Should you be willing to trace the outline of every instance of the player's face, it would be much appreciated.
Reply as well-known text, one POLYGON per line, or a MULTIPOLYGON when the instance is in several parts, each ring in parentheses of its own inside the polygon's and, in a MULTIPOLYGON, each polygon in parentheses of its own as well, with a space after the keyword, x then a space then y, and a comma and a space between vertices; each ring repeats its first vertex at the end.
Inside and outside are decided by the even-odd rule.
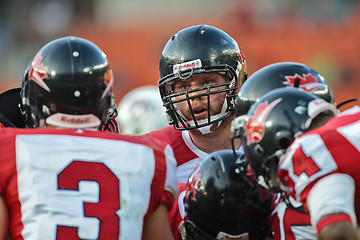
MULTIPOLYGON (((210 111, 210 115, 214 115, 220 113, 225 99, 226 91, 210 95, 210 107, 208 107, 208 102, 207 89, 203 90, 188 93, 189 97, 195 96, 200 94, 204 94, 203 96, 199 96, 195 98, 189 98, 189 104, 186 100, 177 103, 177 105, 187 120, 193 120, 190 109, 189 105, 190 104, 193 111, 196 120, 207 119, 209 110, 210 111)), ((184 80, 179 79, 175 81, 174 88, 174 93, 182 93, 196 89, 210 86, 226 82, 225 75, 218 73, 205 73, 201 74, 195 75, 188 79, 184 80)), ((210 88, 210 92, 226 89, 225 85, 216 87, 210 88)), ((186 94, 175 97, 177 101, 186 99, 186 94)))

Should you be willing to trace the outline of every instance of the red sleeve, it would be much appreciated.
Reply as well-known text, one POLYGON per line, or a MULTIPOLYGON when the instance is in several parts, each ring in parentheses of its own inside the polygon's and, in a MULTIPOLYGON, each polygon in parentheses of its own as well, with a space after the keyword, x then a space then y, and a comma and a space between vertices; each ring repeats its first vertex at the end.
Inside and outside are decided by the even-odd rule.
POLYGON ((174 204, 174 198, 172 193, 168 191, 164 190, 161 198, 161 203, 165 203, 166 207, 167 205, 168 210, 170 210, 174 204))
MULTIPOLYGON (((307 226, 311 227, 310 215, 296 210, 288 207, 287 208, 285 203, 280 203, 282 204, 281 208, 277 208, 271 217, 270 224, 271 222, 271 231, 273 235, 273 240, 286 239, 299 239, 295 236, 300 236, 305 239, 308 233, 307 231, 304 236, 300 231, 293 231, 294 229, 293 227, 307 226)), ((315 230, 314 232, 314 238, 315 236, 315 230)))
POLYGON ((175 240, 182 240, 181 235, 179 230, 179 226, 181 222, 183 219, 180 213, 180 208, 184 208, 183 196, 182 192, 184 192, 186 188, 186 184, 184 183, 178 183, 179 195, 177 199, 174 203, 172 207, 168 213, 168 218, 169 224, 173 234, 175 240))
POLYGON ((338 222, 344 222, 342 221, 349 222, 353 225, 351 220, 350 216, 349 216, 345 214, 333 214, 322 218, 317 224, 316 229, 316 230, 318 234, 321 230, 323 228, 328 225, 338 222))
POLYGON ((167 174, 175 174, 175 163, 174 165, 174 169, 169 169, 168 173, 168 168, 172 166, 167 166, 166 158, 164 152, 164 148, 162 151, 158 149, 154 150, 155 162, 155 170, 151 186, 151 192, 150 201, 147 213, 145 218, 155 210, 160 204, 165 203, 168 209, 171 209, 172 206, 177 193, 176 178, 173 178, 173 189, 171 186, 167 186, 167 184, 171 185, 171 183, 167 183, 168 179, 167 174))

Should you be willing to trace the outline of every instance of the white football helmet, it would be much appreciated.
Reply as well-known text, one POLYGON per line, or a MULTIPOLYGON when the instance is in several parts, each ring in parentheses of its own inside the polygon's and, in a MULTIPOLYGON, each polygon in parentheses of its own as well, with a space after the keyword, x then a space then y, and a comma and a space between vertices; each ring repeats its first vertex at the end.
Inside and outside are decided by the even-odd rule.
POLYGON ((166 113, 166 109, 163 105, 159 91, 159 88, 156 86, 143 86, 135 89, 127 93, 119 103, 118 111, 118 115, 117 119, 120 127, 120 134, 142 135, 151 131, 160 129, 168 126, 168 122, 166 113))

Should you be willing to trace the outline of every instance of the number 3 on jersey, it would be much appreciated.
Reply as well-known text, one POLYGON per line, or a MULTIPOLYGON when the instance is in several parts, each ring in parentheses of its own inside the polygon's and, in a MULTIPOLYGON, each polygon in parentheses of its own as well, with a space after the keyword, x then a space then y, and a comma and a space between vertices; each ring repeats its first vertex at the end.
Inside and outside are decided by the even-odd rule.
MULTIPOLYGON (((117 239, 119 233, 120 219, 116 213, 120 208, 120 199, 119 187, 120 181, 115 175, 104 163, 96 162, 77 161, 75 160, 65 167, 58 175, 58 189, 77 191, 79 190, 79 183, 82 181, 91 181, 96 182, 99 186, 99 201, 95 203, 91 202, 84 202, 83 205, 84 216, 87 217, 97 218, 100 222, 98 239, 110 239, 109 234, 117 239)), ((65 226, 57 225, 57 239, 80 239, 78 236, 78 226, 65 226)))

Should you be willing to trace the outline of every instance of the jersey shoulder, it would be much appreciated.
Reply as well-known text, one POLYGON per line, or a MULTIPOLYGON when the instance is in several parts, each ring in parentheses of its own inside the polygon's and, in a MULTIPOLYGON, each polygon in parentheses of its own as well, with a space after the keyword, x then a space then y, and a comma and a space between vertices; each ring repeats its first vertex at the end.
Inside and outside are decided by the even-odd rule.
POLYGON ((171 125, 162 129, 153 131, 149 133, 144 135, 145 136, 149 136, 151 139, 160 141, 165 142, 171 146, 174 151, 175 156, 178 160, 183 157, 182 156, 186 155, 186 159, 190 159, 198 157, 191 151, 191 150, 185 142, 183 135, 183 131, 174 129, 171 125), (191 156, 188 155, 191 153, 191 156))
POLYGON ((175 128, 171 126, 167 126, 167 127, 157 130, 145 134, 145 136, 151 136, 151 138, 158 139, 162 139, 162 140, 167 142, 172 145, 172 143, 178 141, 178 140, 181 136, 182 135, 180 130, 173 129, 175 128))

